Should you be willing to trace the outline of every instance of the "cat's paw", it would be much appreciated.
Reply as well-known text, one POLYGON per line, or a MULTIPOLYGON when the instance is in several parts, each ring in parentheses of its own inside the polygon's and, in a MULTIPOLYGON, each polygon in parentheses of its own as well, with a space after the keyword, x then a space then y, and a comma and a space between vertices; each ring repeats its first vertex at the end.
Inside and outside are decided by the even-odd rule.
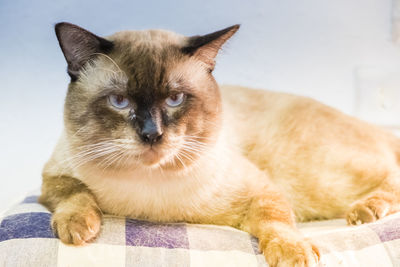
POLYGON ((320 254, 318 248, 307 239, 301 236, 294 238, 291 235, 290 237, 278 236, 269 241, 265 242, 260 242, 260 247, 270 267, 307 267, 316 266, 320 258, 320 254))
POLYGON ((98 210, 91 208, 83 209, 67 207, 61 207, 57 208, 52 217, 51 225, 55 234, 59 237, 62 242, 66 244, 79 245, 83 245, 91 241, 96 238, 99 233, 101 224, 101 214, 98 210))
POLYGON ((373 195, 363 200, 358 201, 354 202, 346 215, 347 224, 351 225, 356 225, 373 222, 388 215, 392 213, 393 207, 394 196, 389 193, 381 192, 373 195))

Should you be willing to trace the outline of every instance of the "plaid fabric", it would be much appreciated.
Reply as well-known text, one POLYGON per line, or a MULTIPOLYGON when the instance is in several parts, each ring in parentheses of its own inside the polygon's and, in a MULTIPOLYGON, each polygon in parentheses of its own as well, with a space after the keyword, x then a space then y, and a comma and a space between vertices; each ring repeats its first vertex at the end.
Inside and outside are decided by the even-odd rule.
MULTIPOLYGON (((44 207, 37 203, 37 196, 30 196, 3 215, 0 224, 0 266, 111 266, 115 267, 130 266, 219 266, 267 266, 263 256, 257 248, 257 240, 253 237, 246 233, 229 227, 189 224, 159 224, 105 215, 100 237, 92 244, 81 247, 66 246, 55 238, 50 228, 50 221, 51 215, 44 207)), ((337 220, 307 223, 299 225, 301 231, 311 238, 320 248, 322 255, 320 266, 400 266, 400 214, 395 214, 376 223, 352 227, 345 226, 344 220, 337 220)))

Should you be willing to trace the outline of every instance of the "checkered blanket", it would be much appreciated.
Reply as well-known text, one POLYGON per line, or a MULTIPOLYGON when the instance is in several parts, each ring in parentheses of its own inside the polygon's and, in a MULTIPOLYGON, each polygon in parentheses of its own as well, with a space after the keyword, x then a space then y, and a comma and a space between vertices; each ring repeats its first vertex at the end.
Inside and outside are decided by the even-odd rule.
MULTIPOLYGON (((267 266, 263 256, 257 249, 257 239, 244 232, 228 227, 208 225, 184 224, 158 224, 142 221, 106 215, 99 238, 92 244, 81 247, 66 246, 55 238, 50 228, 50 219, 51 215, 44 207, 37 203, 37 196, 28 196, 20 203, 5 213, 0 222, 0 266, 85 266, 111 266, 115 267, 130 266, 208 266, 247 266, 267 266)), ((376 223, 352 227, 345 226, 344 220, 336 220, 299 224, 301 231, 312 239, 320 248, 322 255, 320 266, 400 266, 400 214, 395 214, 376 223)))

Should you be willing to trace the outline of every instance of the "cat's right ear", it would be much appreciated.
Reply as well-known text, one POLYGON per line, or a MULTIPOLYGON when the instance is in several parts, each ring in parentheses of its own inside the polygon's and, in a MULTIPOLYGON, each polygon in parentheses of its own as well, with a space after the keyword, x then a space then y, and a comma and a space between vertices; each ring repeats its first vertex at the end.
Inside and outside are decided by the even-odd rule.
POLYGON ((206 35, 189 37, 187 40, 187 44, 182 48, 182 52, 198 59, 207 65, 210 72, 214 69, 215 65, 215 58, 224 43, 234 35, 238 30, 241 25, 237 24, 226 28, 206 35))
POLYGON ((80 71, 85 64, 99 53, 109 53, 113 47, 113 43, 86 30, 76 25, 64 22, 55 24, 55 30, 58 41, 68 65, 68 72, 72 82, 77 80, 80 71))

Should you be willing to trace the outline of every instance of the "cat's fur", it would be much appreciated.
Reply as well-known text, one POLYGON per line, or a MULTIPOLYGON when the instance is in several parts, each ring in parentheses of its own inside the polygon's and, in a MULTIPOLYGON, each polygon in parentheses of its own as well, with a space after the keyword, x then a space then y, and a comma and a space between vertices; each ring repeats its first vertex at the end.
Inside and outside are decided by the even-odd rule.
POLYGON ((298 232, 295 225, 295 218, 300 221, 346 217, 350 224, 370 222, 397 211, 399 207, 400 187, 399 183, 400 141, 392 135, 308 98, 233 86, 218 86, 211 74, 215 64, 214 59, 219 49, 240 27, 234 26, 206 36, 186 37, 166 31, 122 31, 104 39, 96 36, 72 24, 62 23, 56 25, 57 36, 68 63, 68 71, 71 77, 64 112, 65 130, 51 158, 44 168, 41 202, 53 212, 52 227, 63 242, 81 245, 96 237, 100 229, 102 212, 161 222, 175 222, 179 221, 228 225, 247 231, 259 238, 261 248, 270 266, 311 266, 319 260, 319 250, 298 232), (149 117, 162 136, 161 142, 150 145, 139 138, 144 119, 149 117), (131 100, 136 117, 128 110, 113 109, 107 101, 108 94, 122 94, 131 100), (182 105, 175 108, 166 107, 164 100, 169 96, 183 91, 187 96, 182 105))

